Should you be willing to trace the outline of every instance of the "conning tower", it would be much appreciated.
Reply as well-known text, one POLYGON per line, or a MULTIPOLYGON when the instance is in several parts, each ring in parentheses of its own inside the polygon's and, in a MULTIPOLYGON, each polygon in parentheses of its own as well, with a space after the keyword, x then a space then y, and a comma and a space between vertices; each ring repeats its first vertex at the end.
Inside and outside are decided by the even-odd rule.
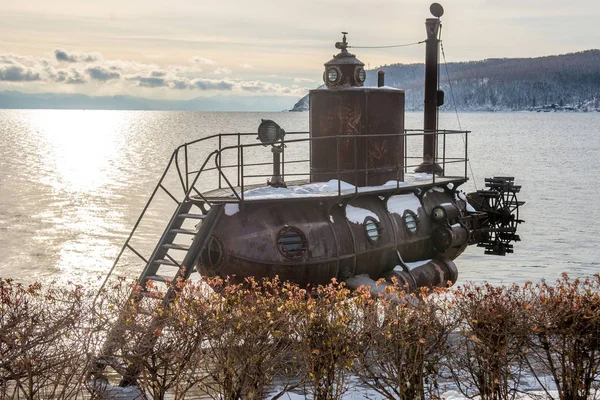
POLYGON ((374 186, 381 185, 391 180, 402 180, 404 143, 399 133, 404 131, 404 117, 405 95, 403 90, 383 87, 363 87, 366 76, 363 63, 348 51, 347 32, 343 32, 342 42, 336 42, 335 47, 341 51, 325 64, 324 78, 325 87, 310 91, 310 137, 316 139, 311 142, 310 163, 311 181, 327 181, 333 179, 341 180, 357 186, 374 186))

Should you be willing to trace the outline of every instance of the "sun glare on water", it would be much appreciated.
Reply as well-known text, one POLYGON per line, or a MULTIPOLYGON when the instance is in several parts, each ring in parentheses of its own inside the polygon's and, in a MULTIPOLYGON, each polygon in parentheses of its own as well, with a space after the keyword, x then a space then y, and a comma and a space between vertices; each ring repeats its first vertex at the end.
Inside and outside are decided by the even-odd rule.
POLYGON ((44 197, 46 202, 42 212, 34 217, 47 222, 37 230, 34 238, 56 257, 56 267, 60 272, 61 279, 79 281, 86 280, 81 274, 97 275, 105 272, 116 249, 112 241, 127 228, 123 224, 122 209, 114 204, 119 197, 117 191, 122 183, 115 179, 119 174, 128 140, 127 128, 132 125, 128 112, 67 110, 62 111, 46 110, 29 114, 30 131, 35 138, 38 156, 40 190, 48 191, 44 197), (60 236, 60 240, 50 244, 48 239, 60 236))
POLYGON ((43 112, 32 114, 32 124, 39 126, 38 132, 43 135, 40 139, 47 143, 48 147, 44 153, 46 158, 44 162, 54 165, 55 175, 46 182, 59 191, 65 190, 73 193, 82 192, 88 192, 100 189, 108 183, 109 170, 115 167, 115 163, 119 150, 123 146, 122 139, 119 135, 126 115, 109 111, 77 111, 43 112))

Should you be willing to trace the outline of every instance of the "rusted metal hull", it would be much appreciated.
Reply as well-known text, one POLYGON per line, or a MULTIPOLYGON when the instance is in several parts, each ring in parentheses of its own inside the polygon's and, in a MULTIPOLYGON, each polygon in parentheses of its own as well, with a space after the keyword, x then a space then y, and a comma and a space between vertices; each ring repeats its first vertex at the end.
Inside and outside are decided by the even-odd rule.
POLYGON ((442 226, 468 219, 465 203, 458 200, 454 192, 443 186, 430 185, 417 193, 413 190, 380 193, 376 192, 341 201, 338 197, 324 199, 318 198, 277 200, 247 203, 244 209, 233 215, 224 215, 212 233, 217 243, 212 258, 206 253, 197 263, 197 269, 201 274, 210 276, 233 277, 236 282, 248 277, 276 277, 302 285, 327 284, 334 278, 341 280, 365 274, 374 279, 388 276, 400 263, 398 251, 404 261, 409 262, 432 259, 454 259, 467 247, 467 238, 461 243, 454 243, 452 247, 441 251, 435 246, 433 233, 442 226), (303 236, 300 241, 305 248, 291 257, 282 250, 281 234, 292 230, 303 236), (432 209, 441 204, 449 204, 457 210, 452 221, 444 221, 442 225, 431 220, 432 209), (366 228, 370 219, 376 221, 379 235, 375 241, 370 238, 366 228), (412 214, 418 228, 413 232, 407 227, 406 214, 412 214))

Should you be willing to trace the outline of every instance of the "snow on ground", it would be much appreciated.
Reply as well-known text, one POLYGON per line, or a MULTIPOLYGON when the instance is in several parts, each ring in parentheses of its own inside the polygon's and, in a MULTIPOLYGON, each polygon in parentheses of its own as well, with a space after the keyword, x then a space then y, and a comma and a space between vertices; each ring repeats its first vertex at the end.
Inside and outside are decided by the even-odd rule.
POLYGON ((139 388, 135 386, 121 387, 112 385, 105 381, 99 380, 95 382, 91 381, 88 384, 92 387, 96 387, 101 398, 111 399, 118 400, 136 400, 145 398, 139 388))

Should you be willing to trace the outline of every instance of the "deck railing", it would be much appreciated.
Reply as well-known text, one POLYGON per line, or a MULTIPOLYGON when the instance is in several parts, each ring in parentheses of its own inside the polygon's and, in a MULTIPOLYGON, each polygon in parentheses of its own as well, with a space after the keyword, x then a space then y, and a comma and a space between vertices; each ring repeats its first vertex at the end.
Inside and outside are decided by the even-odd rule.
MULTIPOLYGON (((395 172, 399 183, 422 162, 422 140, 417 140, 430 133, 422 130, 407 130, 401 133, 327 136, 310 138, 308 132, 287 132, 282 144, 281 165, 281 175, 284 181, 313 178, 322 175, 344 177, 352 174, 384 172, 395 172), (357 152, 360 141, 367 139, 380 139, 399 137, 404 143, 403 163, 394 167, 374 168, 359 168, 356 156, 353 168, 343 168, 339 165, 341 140, 350 140, 353 144, 353 152, 357 152), (335 140, 338 164, 336 168, 317 172, 310 170, 310 147, 319 143, 335 140)), ((230 189, 229 195, 243 202, 245 188, 264 182, 272 176, 272 164, 270 148, 255 140, 257 133, 221 133, 196 140, 182 145, 175 150, 173 156, 184 192, 190 190, 197 195, 216 189, 230 189), (201 168, 194 168, 192 159, 195 148, 211 148, 210 143, 215 150, 207 158, 214 157, 214 162, 204 162, 201 168), (217 172, 211 183, 205 181, 199 176, 210 172, 217 172)), ((438 152, 436 160, 445 172, 441 175, 467 179, 468 173, 468 131, 440 130, 436 132, 438 136, 438 152), (455 144, 450 139, 455 137, 460 138, 455 144)), ((433 183, 437 179, 437 175, 432 175, 433 183)))

